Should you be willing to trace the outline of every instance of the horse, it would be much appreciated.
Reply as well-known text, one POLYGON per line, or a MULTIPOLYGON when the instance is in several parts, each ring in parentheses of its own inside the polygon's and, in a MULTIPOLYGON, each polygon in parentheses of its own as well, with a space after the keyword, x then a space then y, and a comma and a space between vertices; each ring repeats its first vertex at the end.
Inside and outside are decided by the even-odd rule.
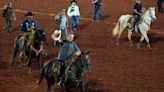
MULTIPOLYGON (((67 92, 71 89, 69 88, 78 88, 80 92, 84 92, 84 86, 83 81, 84 75, 87 71, 91 71, 90 59, 89 52, 82 52, 81 55, 80 55, 73 61, 71 63, 67 64, 68 66, 66 67, 65 74, 64 73, 65 77, 64 83, 66 90, 66 92, 67 92)), ((38 85, 40 85, 45 76, 48 85, 47 92, 53 92, 51 88, 55 83, 55 82, 59 82, 60 80, 59 76, 60 72, 60 68, 61 68, 59 63, 57 59, 55 58, 50 60, 46 62, 45 61, 44 67, 41 69, 43 69, 39 79, 37 82, 38 85)))
MULTIPOLYGON (((15 63, 15 59, 18 54, 20 58, 20 63, 22 66, 22 67, 28 64, 28 65, 31 64, 31 59, 36 57, 36 59, 39 63, 40 71, 41 69, 41 64, 42 66, 41 61, 41 55, 36 56, 35 53, 34 55, 32 50, 31 50, 29 45, 26 44, 28 44, 27 37, 25 35, 21 34, 22 35, 19 35, 15 38, 14 43, 14 45, 12 55, 12 61, 11 65, 13 65, 15 63), (27 62, 24 62, 24 61, 27 56, 28 61, 27 59, 27 62)), ((44 29, 39 29, 35 34, 39 40, 41 42, 46 43, 47 41, 47 39, 44 29)), ((36 37, 33 38, 36 39, 36 37)))
POLYGON ((119 19, 117 25, 114 27, 112 33, 113 31, 113 36, 116 36, 117 34, 117 45, 121 44, 120 43, 119 41, 123 31, 125 30, 125 28, 128 28, 128 37, 129 43, 130 41, 131 46, 133 46, 133 42, 131 38, 132 34, 133 31, 136 30, 134 31, 139 31, 141 34, 142 35, 140 39, 140 41, 137 45, 139 49, 140 47, 140 45, 143 41, 145 38, 147 45, 148 49, 151 50, 151 47, 148 36, 147 34, 150 29, 151 22, 155 20, 156 20, 155 9, 155 7, 152 7, 148 8, 141 18, 141 20, 139 24, 137 25, 136 26, 134 29, 130 29, 130 28, 127 27, 129 27, 129 21, 132 17, 132 15, 122 15, 119 19))

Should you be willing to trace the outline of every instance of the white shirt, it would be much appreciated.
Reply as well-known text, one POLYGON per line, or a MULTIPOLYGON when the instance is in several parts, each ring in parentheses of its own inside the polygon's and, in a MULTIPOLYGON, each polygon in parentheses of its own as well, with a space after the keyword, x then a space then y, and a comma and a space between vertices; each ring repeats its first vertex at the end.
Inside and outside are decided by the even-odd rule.
POLYGON ((80 16, 80 14, 79 7, 76 5, 71 5, 68 9, 67 14, 69 17, 76 16, 80 16))

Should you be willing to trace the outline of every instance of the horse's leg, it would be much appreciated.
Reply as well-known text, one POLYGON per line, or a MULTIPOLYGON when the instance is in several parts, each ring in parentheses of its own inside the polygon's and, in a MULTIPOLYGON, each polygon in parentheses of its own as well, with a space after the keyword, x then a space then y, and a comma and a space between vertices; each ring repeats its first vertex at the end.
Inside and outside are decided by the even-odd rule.
POLYGON ((29 60, 28 63, 28 72, 31 73, 31 59, 33 58, 29 57, 28 60, 29 60))
POLYGON ((36 82, 36 84, 35 89, 39 87, 39 86, 43 80, 45 75, 44 74, 44 70, 42 70, 42 73, 41 73, 39 78, 36 82))
POLYGON ((37 83, 39 86, 42 81, 44 77, 44 69, 42 69, 42 72, 41 72, 39 80, 36 81, 36 85, 37 83))
POLYGON ((120 45, 120 39, 123 32, 128 25, 128 22, 127 24, 126 20, 121 21, 120 19, 119 27, 118 25, 119 29, 118 27, 119 31, 117 39, 117 43, 115 44, 120 45))
POLYGON ((84 92, 84 87, 83 82, 80 82, 80 84, 78 88, 79 88, 79 92, 84 92))
POLYGON ((66 92, 69 92, 70 90, 69 86, 68 88, 67 86, 65 89, 66 92))
POLYGON ((37 60, 39 64, 39 71, 41 74, 42 69, 42 65, 41 58, 41 54, 35 58, 37 59, 37 60))
POLYGON ((131 47, 132 45, 133 47, 133 42, 131 38, 132 36, 132 31, 130 30, 128 30, 128 39, 131 47))
POLYGON ((116 46, 117 44, 119 47, 120 43, 120 39, 123 31, 122 29, 118 34, 116 46))
POLYGON ((148 49, 151 50, 151 46, 149 40, 147 33, 147 31, 141 31, 141 33, 144 37, 146 41, 148 49))
POLYGON ((141 34, 140 42, 137 44, 137 48, 140 48, 141 43, 144 41, 144 36, 141 34))
POLYGON ((23 63, 25 55, 24 52, 21 52, 19 56, 20 56, 20 63, 22 66, 23 68, 23 63))
POLYGON ((48 85, 47 92, 53 92, 53 90, 51 88, 51 80, 47 78, 47 83, 48 85))
POLYGON ((12 66, 15 62, 15 58, 18 52, 18 49, 17 51, 15 47, 14 49, 12 57, 12 61, 11 64, 12 66))

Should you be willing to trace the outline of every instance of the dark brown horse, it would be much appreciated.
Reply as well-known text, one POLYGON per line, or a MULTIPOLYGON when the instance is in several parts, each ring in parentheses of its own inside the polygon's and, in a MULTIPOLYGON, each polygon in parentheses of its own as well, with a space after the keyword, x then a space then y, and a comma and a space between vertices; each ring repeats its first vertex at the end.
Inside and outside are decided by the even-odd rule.
MULTIPOLYGON (((86 71, 90 71, 91 70, 90 59, 89 52, 86 53, 82 52, 82 54, 74 61, 67 66, 65 72, 65 76, 64 85, 66 89, 67 92, 68 92, 70 88, 78 88, 80 92, 84 92, 84 85, 83 83, 84 75, 86 71)), ((40 79, 37 81, 38 85, 42 82, 43 78, 45 77, 47 80, 48 85, 47 92, 53 92, 51 88, 55 82, 59 82, 60 81, 59 77, 60 71, 60 65, 57 59, 54 58, 54 59, 49 60, 48 63, 45 64, 43 68, 42 72, 40 76, 40 79)))
MULTIPOLYGON (((41 69, 41 64, 42 66, 41 61, 41 55, 36 56, 34 52, 29 48, 31 47, 27 45, 27 40, 25 36, 23 35, 19 35, 15 38, 14 45, 12 56, 12 61, 11 65, 13 65, 15 63, 15 59, 18 54, 19 56, 20 62, 22 65, 23 66, 28 64, 29 65, 31 64, 31 60, 32 58, 36 58, 36 59, 39 63, 40 71, 41 69), (25 62, 25 57, 27 57, 27 61, 25 63, 24 60, 25 62)), ((34 40, 38 40, 38 41, 46 43, 47 40, 46 37, 44 30, 41 29, 39 30, 35 33, 34 40)))

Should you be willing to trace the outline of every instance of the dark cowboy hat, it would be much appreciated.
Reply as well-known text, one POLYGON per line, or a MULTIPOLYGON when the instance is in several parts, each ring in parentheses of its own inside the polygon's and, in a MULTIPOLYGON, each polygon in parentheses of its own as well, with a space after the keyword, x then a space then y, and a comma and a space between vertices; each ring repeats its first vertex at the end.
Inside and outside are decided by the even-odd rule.
POLYGON ((27 12, 29 13, 25 14, 25 16, 31 16, 35 15, 31 12, 27 12))
POLYGON ((73 3, 73 2, 77 3, 77 1, 75 0, 71 0, 71 3, 73 3))

